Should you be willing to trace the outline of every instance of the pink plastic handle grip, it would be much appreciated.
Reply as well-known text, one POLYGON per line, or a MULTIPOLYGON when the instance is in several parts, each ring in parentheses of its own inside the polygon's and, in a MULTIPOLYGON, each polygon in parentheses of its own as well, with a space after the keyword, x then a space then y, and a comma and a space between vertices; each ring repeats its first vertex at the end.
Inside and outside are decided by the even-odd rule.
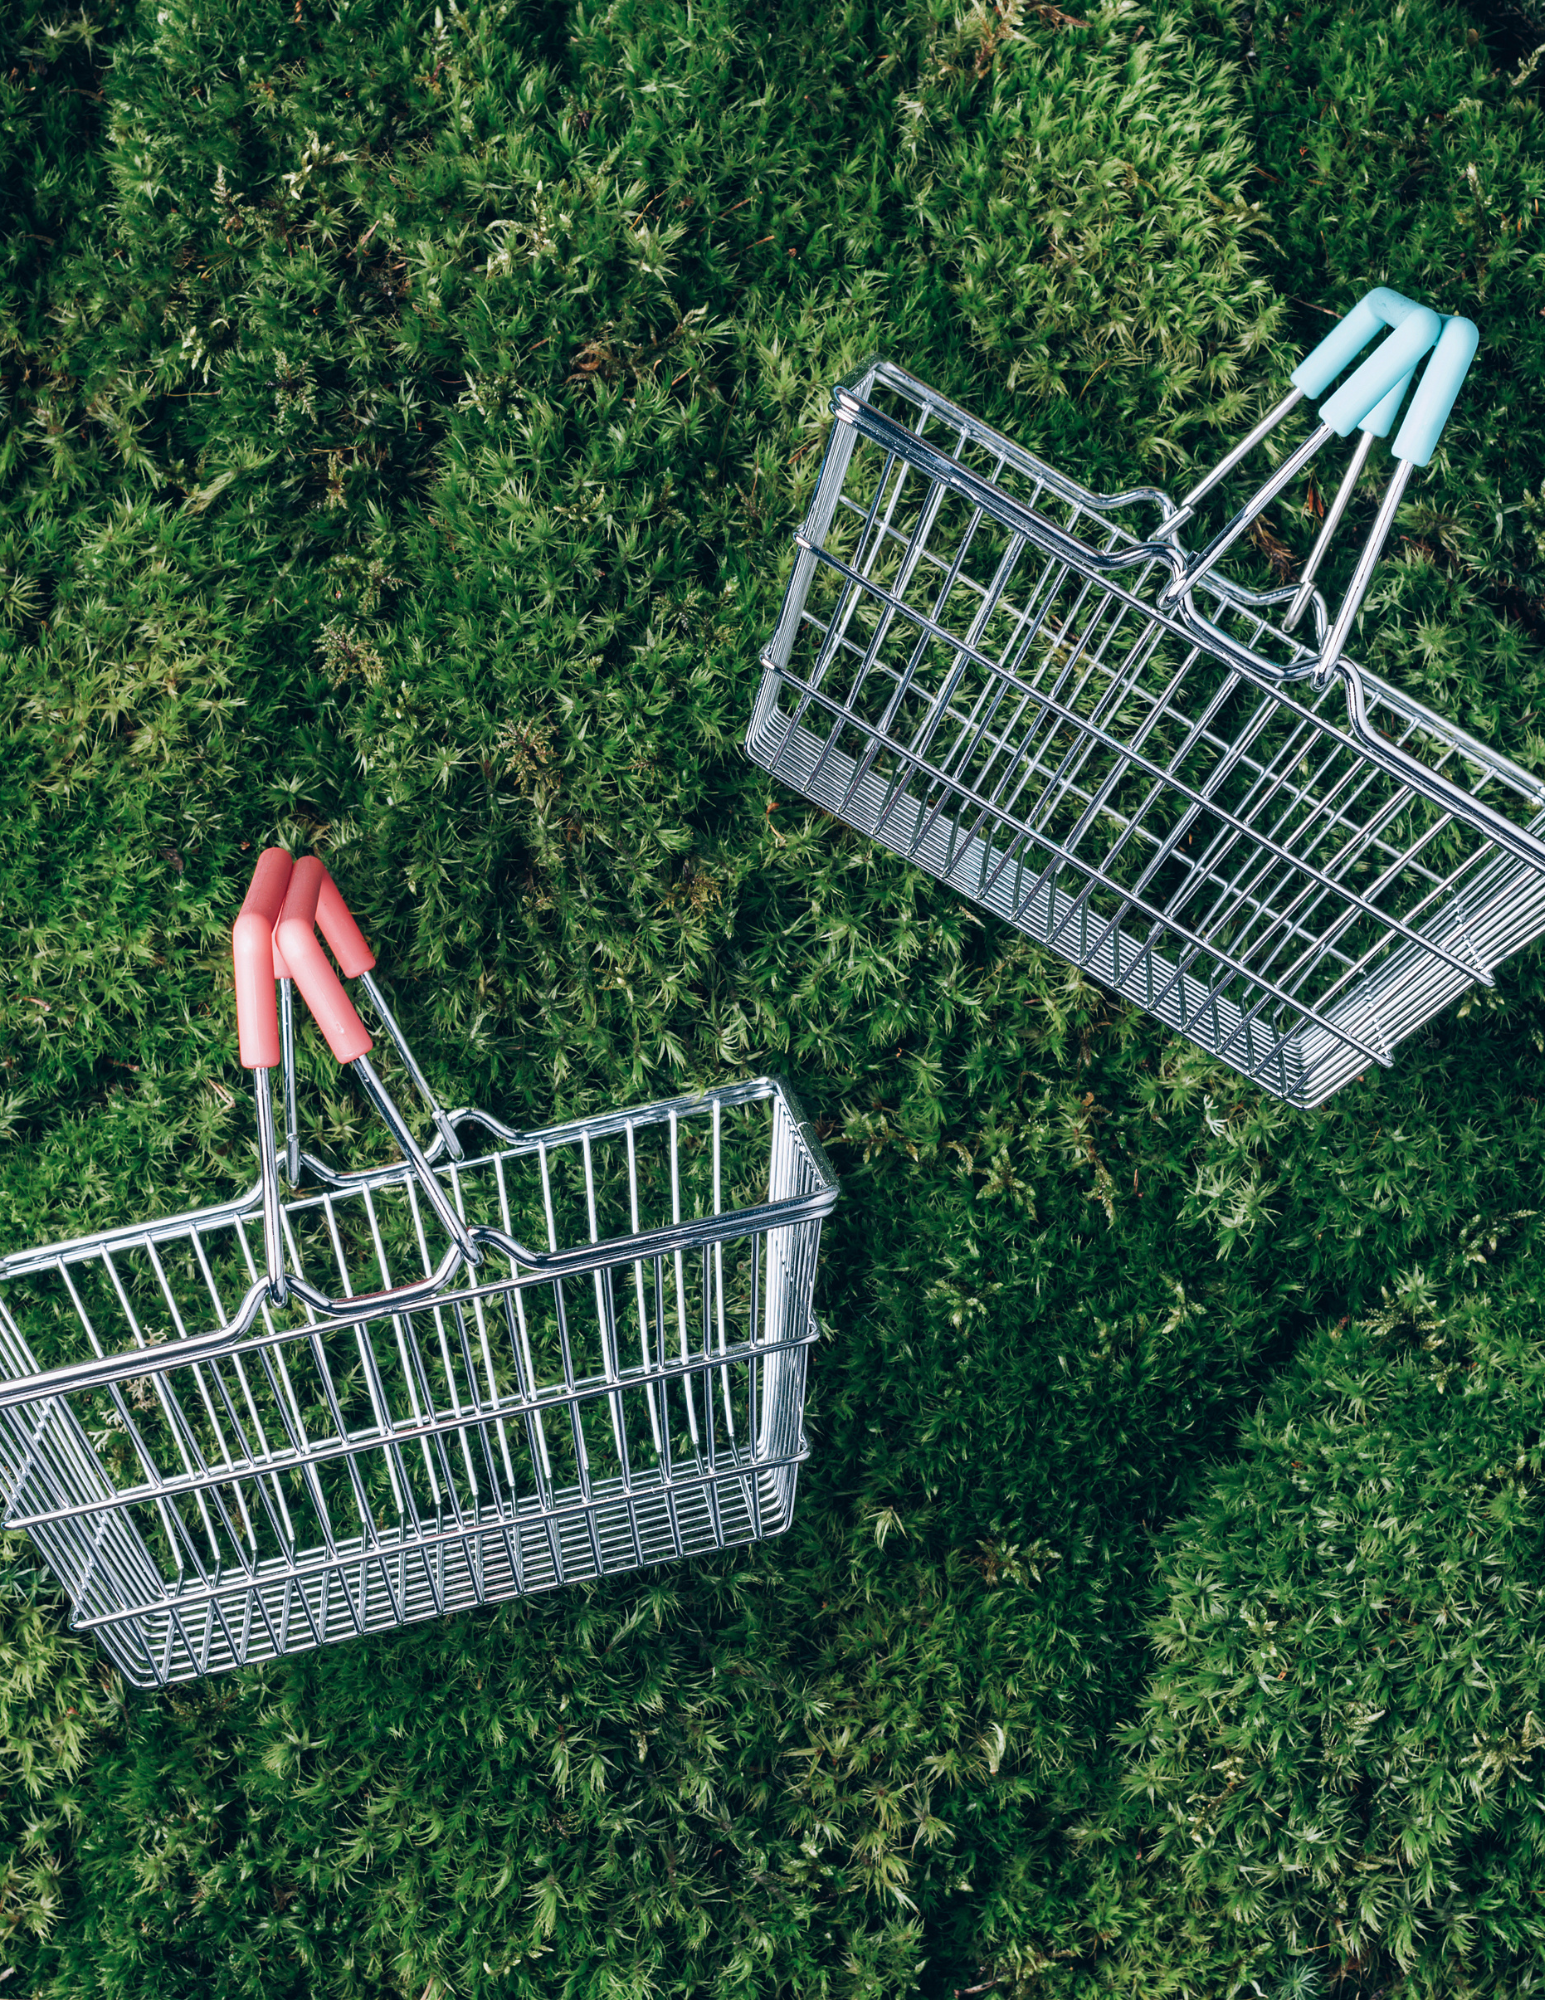
POLYGON ((316 933, 318 905, 327 871, 318 857, 308 856, 295 863, 274 936, 283 960, 339 1063, 348 1063, 369 1052, 373 1044, 326 957, 316 933))
POLYGON ((374 969, 376 960, 324 863, 317 908, 317 922, 345 978, 353 978, 374 969))
POLYGON ((272 942, 275 924, 281 913, 295 865, 287 851, 273 847, 262 852, 232 933, 234 973, 241 1064, 249 1069, 276 1067, 280 1061, 280 1044, 274 986, 275 964, 272 942))

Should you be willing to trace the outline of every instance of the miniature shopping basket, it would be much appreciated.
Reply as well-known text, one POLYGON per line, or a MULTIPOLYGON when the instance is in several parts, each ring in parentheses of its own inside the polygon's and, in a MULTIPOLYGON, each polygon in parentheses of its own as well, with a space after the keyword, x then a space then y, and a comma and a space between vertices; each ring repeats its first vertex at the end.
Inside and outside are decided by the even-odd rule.
POLYGON ((764 1079, 523 1133, 480 1111, 440 1109, 370 974, 374 961, 320 861, 270 850, 261 859, 235 932, 241 1060, 254 1072, 261 1178, 248 1195, 229 1202, 0 1259, 0 1498, 5 1526, 26 1531, 70 1596, 74 1626, 93 1632, 131 1683, 155 1686, 455 1610, 775 1535, 789 1525, 805 1440, 802 1415, 820 1227, 838 1192, 821 1147, 787 1087, 764 1079), (299 1149, 295 1112, 292 978, 339 1060, 352 1066, 402 1152, 395 1164, 340 1174, 299 1149), (439 1129, 422 1150, 370 1059, 371 1041, 316 938, 318 923, 346 977, 359 977, 439 1129), (270 1092, 272 1068, 283 1066, 286 1129, 281 1150, 270 1092))
POLYGON ((1476 347, 1476 330, 1383 289, 1370 293, 1294 372, 1292 392, 1177 505, 1154 488, 1099 495, 997 434, 902 370, 877 359, 834 391, 832 431, 778 625, 766 649, 747 750, 775 778, 1060 954, 1277 1096, 1306 1107, 1328 1097, 1545 928, 1542 782, 1345 657, 1344 647, 1413 466, 1427 464, 1476 347), (1362 432, 1300 583, 1260 592, 1229 578, 1219 561, 1332 439, 1362 432), (1313 582, 1376 438, 1388 435, 1417 365, 1430 349, 1377 516, 1334 617, 1313 582), (1210 539, 1186 540, 1205 501, 1303 398, 1326 390, 1383 325, 1390 335, 1321 408, 1319 424, 1210 539))

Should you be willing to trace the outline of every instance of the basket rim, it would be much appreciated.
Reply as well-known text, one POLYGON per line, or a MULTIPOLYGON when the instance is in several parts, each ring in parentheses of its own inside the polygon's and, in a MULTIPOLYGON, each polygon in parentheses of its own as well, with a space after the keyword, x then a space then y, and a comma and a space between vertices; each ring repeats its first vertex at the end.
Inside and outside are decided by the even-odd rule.
MULTIPOLYGON (((453 1113, 453 1120, 474 1121, 508 1144, 471 1159, 451 1163, 438 1145, 428 1157, 448 1177, 562 1144, 708 1113, 715 1107, 772 1100, 782 1104, 815 1172, 817 1185, 807 1192, 589 1244, 544 1257, 540 1267, 456 1286, 461 1260, 454 1252, 406 1298, 402 1288, 386 1294, 358 1293, 339 1304, 331 1323, 344 1325, 429 1304, 516 1291, 761 1232, 820 1221, 832 1212, 841 1189, 823 1146, 787 1080, 768 1075, 638 1107, 571 1120, 523 1133, 484 1112, 453 1113)), ((234 1313, 213 1330, 21 1374, 0 1372, 0 1412, 138 1377, 158 1375, 303 1338, 322 1327, 306 1322, 255 1327, 268 1299, 268 1279, 257 1275, 234 1313)), ((0 1261, 0 1283, 85 1262, 97 1256, 199 1237, 201 1231, 259 1218, 263 1209, 260 1181, 242 1197, 147 1224, 130 1224, 22 1252, 0 1261)), ((413 1183, 414 1169, 409 1161, 341 1176, 304 1154, 303 1160, 327 1179, 323 1187, 282 1205, 288 1214, 312 1209, 333 1199, 413 1183)), ((0 1292, 0 1327, 24 1353, 26 1342, 0 1292)), ((493 1249, 509 1254, 512 1241, 493 1229, 474 1232, 493 1249)), ((295 1287, 300 1302, 314 1310, 321 1295, 295 1287)))
MULTIPOLYGON (((871 402, 867 391, 878 379, 1001 454, 1004 461, 1073 504, 1101 513, 1140 503, 1156 504, 1165 523, 1180 511, 1163 490, 1145 485, 1105 495, 1048 463, 899 364, 876 352, 832 387, 831 409, 838 422, 857 423, 861 410, 889 429, 892 423, 871 402)), ((1538 815, 1545 816, 1545 777, 1536 775, 1344 653, 1340 661, 1371 698, 1415 724, 1433 729, 1467 758, 1532 802, 1538 815)), ((1224 649, 1227 659, 1267 690, 1280 695, 1285 681, 1280 669, 1204 618, 1202 633, 1189 621, 1133 595, 1132 608, 1167 625, 1176 637, 1200 641, 1212 650, 1224 649)), ((1294 597, 1296 585, 1259 593, 1213 572, 1200 587, 1217 602, 1263 612, 1294 597)), ((1036 511, 1000 491, 984 478, 960 466, 958 476, 973 488, 973 501, 989 496, 997 503, 988 507, 1003 527, 1016 528, 1036 511)), ((1368 747, 1360 737, 1345 732, 1323 715, 1314 719, 1362 751, 1368 747)), ((1145 545, 1115 522, 1111 528, 1134 548, 1145 545)), ((1313 659, 1312 650, 1296 641, 1306 663, 1313 659)), ((1101 580, 1118 595, 1128 596, 1109 578, 1101 580)), ((942 457, 918 439, 921 451, 942 457)), ((764 650, 762 666, 771 666, 764 650)))
MULTIPOLYGON (((818 1180, 817 1194, 837 1197, 841 1184, 812 1122, 787 1079, 772 1072, 740 1082, 708 1088, 613 1112, 583 1115, 529 1131, 511 1126, 475 1106, 458 1107, 447 1115, 453 1124, 476 1124, 504 1143, 501 1148, 452 1164, 439 1134, 425 1152, 426 1160, 440 1172, 471 1171, 495 1159, 521 1158, 544 1147, 622 1134, 630 1123, 636 1128, 668 1122, 670 1117, 703 1116, 716 1102, 725 1107, 777 1098, 788 1112, 810 1154, 818 1180)), ((262 1185, 260 1180, 243 1193, 222 1202, 34 1245, 0 1256, 0 1284, 45 1268, 84 1261, 105 1249, 132 1248, 180 1238, 198 1229, 262 1215, 262 1185)), ((292 1214, 324 1202, 329 1194, 345 1194, 399 1185, 414 1179, 412 1163, 398 1160, 380 1167, 341 1171, 305 1152, 301 1158, 320 1187, 282 1204, 292 1214)))

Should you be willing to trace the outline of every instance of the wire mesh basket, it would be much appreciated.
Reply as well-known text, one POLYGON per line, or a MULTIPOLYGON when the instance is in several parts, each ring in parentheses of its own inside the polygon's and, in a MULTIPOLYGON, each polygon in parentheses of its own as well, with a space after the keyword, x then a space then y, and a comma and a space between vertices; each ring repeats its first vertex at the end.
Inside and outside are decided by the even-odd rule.
MULTIPOLYGON (((478 1110, 434 1111, 434 1145, 379 1169, 340 1175, 299 1150, 288 1086, 288 1161, 317 1185, 282 1197, 268 1079, 283 1042, 286 1086, 294 1079, 288 976, 283 1036, 254 1014, 262 981, 237 953, 244 1057, 256 1076, 263 1179, 241 1199, 0 1259, 0 1462, 6 1526, 26 1531, 70 1597, 74 1626, 93 1632, 131 1683, 156 1686, 454 1610, 773 1536, 789 1526, 806 1441, 802 1412, 820 1229, 837 1189, 821 1148, 788 1087, 769 1078, 523 1133, 478 1110)), ((353 1012, 319 951, 308 965, 291 889, 283 954, 331 1042, 353 1012)), ((332 885, 334 923, 323 925, 341 964, 349 954, 332 885)), ((272 929, 273 897, 252 932, 272 929)), ((383 1000, 383 1025, 408 1055, 383 1000)))
POLYGON ((1385 291, 1371 293, 1294 373, 1292 393, 1178 505, 1153 487, 1099 495, 1023 450, 899 368, 876 359, 833 393, 835 421, 756 700, 747 751, 773 777, 1057 952, 1274 1094, 1304 1107, 1323 1101, 1545 928, 1545 784, 1345 657, 1343 648, 1412 467, 1427 462, 1475 348, 1475 329, 1385 291), (1325 444, 1359 426, 1362 434, 1300 584, 1259 592, 1230 579, 1218 562, 1325 444), (1201 503, 1305 395, 1318 395, 1383 324, 1395 330, 1320 410, 1321 423, 1203 548, 1183 539, 1201 503), (1337 615, 1312 583, 1376 438, 1388 435, 1419 359, 1434 349, 1393 450, 1397 465, 1337 615), (1307 611, 1313 638, 1293 633, 1307 611))

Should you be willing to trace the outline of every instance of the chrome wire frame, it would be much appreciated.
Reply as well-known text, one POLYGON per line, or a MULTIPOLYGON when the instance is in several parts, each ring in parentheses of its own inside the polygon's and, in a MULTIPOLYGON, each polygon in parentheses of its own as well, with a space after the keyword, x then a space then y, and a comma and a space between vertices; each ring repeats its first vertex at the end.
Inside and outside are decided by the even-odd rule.
POLYGON ((1524 944, 1545 930, 1545 784, 1343 656, 1319 591, 1307 598, 1313 639, 1294 639, 1280 621, 1301 590, 1250 591, 1181 545, 1184 511, 1155 487, 1100 496, 976 420, 901 369, 876 360, 834 392, 832 432, 777 627, 768 645, 746 748, 754 761, 795 791, 1017 927, 1279 1097, 1305 1107, 1324 1101, 1524 944))
POLYGON ((455 1217, 483 1253, 471 1269, 422 1192, 412 1162, 342 1176, 303 1155, 320 1188, 278 1206, 290 1298, 281 1305, 266 1279, 264 1182, 239 1200, 0 1259, 0 1494, 4 1525, 27 1533, 71 1597, 73 1625, 93 1632, 131 1683, 153 1687, 451 1611, 771 1536, 789 1526, 805 1439, 802 1410, 820 1229, 838 1190, 821 1146, 785 1084, 762 1080, 522 1134, 475 1110, 450 1113, 451 1124, 483 1134, 477 1157, 454 1159, 438 1137, 426 1157, 455 1217))

